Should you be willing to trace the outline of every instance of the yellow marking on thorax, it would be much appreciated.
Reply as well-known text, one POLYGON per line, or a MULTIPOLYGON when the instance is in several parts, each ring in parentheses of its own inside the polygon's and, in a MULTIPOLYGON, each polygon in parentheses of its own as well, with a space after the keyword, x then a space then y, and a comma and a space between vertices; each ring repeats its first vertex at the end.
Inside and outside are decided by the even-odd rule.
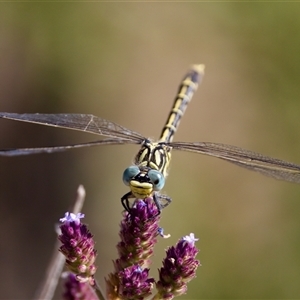
POLYGON ((142 147, 135 159, 135 164, 139 166, 140 167, 147 167, 160 171, 165 177, 167 174, 168 167, 169 165, 169 161, 171 156, 170 151, 170 147, 168 146, 162 145, 158 143, 150 143, 146 142, 142 147))

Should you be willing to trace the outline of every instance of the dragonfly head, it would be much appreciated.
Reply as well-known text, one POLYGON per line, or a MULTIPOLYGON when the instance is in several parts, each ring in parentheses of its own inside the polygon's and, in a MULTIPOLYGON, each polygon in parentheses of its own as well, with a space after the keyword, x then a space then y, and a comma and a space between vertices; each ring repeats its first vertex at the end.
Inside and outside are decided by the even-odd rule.
POLYGON ((123 176, 123 181, 125 185, 129 186, 133 195, 137 198, 143 199, 147 197, 151 196, 154 191, 160 191, 163 187, 165 183, 165 178, 161 172, 147 167, 130 166, 124 171, 123 176))

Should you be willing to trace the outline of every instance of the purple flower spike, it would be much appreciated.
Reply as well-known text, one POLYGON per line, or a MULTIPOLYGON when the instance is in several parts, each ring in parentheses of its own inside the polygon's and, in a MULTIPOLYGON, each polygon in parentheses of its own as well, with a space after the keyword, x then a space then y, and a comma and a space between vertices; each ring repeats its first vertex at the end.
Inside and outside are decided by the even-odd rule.
POLYGON ((95 243, 94 242, 92 234, 89 231, 86 225, 81 223, 80 220, 84 215, 80 213, 76 215, 71 213, 66 213, 64 218, 60 219, 64 223, 60 226, 61 232, 58 238, 63 243, 59 250, 63 253, 66 258, 66 264, 71 272, 75 274, 78 281, 83 282, 88 282, 92 285, 94 285, 94 275, 96 271, 96 267, 94 264, 96 257, 96 251, 94 248, 95 243))
POLYGON ((142 200, 136 200, 129 214, 126 212, 120 226, 120 236, 121 240, 117 246, 119 257, 114 263, 115 272, 108 275, 110 276, 106 279, 107 291, 110 299, 122 298, 123 299, 143 299, 143 297, 137 298, 127 298, 122 296, 125 292, 132 293, 128 290, 134 290, 134 284, 137 283, 142 282, 141 289, 142 287, 141 294, 147 294, 146 290, 150 287, 149 283, 153 283, 153 279, 145 279, 145 273, 148 277, 148 268, 150 264, 150 258, 153 254, 153 248, 157 241, 156 238, 159 234, 158 228, 159 228, 158 224, 160 217, 158 214, 158 210, 152 198, 147 198, 142 200), (132 286, 128 286, 129 283, 127 278, 137 278, 135 282, 131 281, 132 286), (143 271, 138 272, 142 267, 143 271), (128 271, 131 275, 129 276, 128 271))
POLYGON ((125 299, 136 300, 140 300, 144 299, 150 295, 154 284, 154 278, 148 278, 149 269, 143 269, 137 265, 135 266, 131 266, 125 269, 119 273, 120 288, 119 293, 120 298, 125 299))
POLYGON ((201 263, 195 259, 198 252, 197 248, 195 247, 195 243, 198 239, 197 240, 192 232, 190 235, 182 238, 175 246, 170 247, 167 251, 167 256, 163 262, 163 267, 159 271, 159 280, 156 285, 158 291, 157 298, 160 299, 172 299, 176 296, 182 295, 187 292, 187 287, 186 283, 193 279, 196 275, 196 270, 201 263))
POLYGON ((120 271, 129 266, 135 265, 139 265, 145 268, 149 266, 150 262, 149 259, 153 253, 153 249, 156 242, 157 242, 156 237, 158 234, 158 224, 159 218, 157 207, 151 198, 145 198, 147 199, 137 201, 131 210, 130 214, 126 213, 125 217, 121 223, 121 227, 120 234, 121 242, 118 243, 117 247, 119 254, 119 258, 116 262, 116 271, 120 271))

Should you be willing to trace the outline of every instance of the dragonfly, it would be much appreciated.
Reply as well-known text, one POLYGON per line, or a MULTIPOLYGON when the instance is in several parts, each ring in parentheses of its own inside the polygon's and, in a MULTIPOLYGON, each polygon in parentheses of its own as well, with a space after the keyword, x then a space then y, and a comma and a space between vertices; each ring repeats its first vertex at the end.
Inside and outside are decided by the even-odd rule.
POLYGON ((0 118, 81 131, 107 137, 101 140, 85 143, 63 146, 32 148, 6 149, 0 150, 0 156, 14 156, 41 153, 52 153, 71 149, 94 146, 107 145, 137 144, 141 146, 134 160, 134 164, 125 169, 123 173, 123 181, 131 190, 121 198, 122 205, 129 213, 132 208, 132 200, 152 197, 158 209, 158 213, 171 202, 171 198, 160 193, 164 186, 170 163, 172 150, 181 150, 213 156, 239 166, 277 179, 296 183, 300 183, 300 165, 295 164, 230 145, 208 142, 173 142, 173 138, 181 119, 199 84, 202 80, 204 73, 204 65, 199 64, 192 66, 181 82, 171 110, 157 142, 153 141, 136 132, 126 128, 118 124, 90 114, 24 114, 0 112, 0 118))

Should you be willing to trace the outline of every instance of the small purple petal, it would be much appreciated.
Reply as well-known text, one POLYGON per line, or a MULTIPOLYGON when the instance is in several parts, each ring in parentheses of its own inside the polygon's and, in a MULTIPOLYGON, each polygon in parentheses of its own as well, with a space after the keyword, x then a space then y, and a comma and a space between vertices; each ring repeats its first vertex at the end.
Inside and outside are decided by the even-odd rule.
POLYGON ((80 213, 74 214, 75 213, 66 212, 65 215, 65 217, 60 219, 60 222, 64 223, 67 222, 73 222, 80 223, 80 219, 83 218, 84 218, 84 214, 80 213))
POLYGON ((161 227, 158 228, 158 233, 161 237, 165 238, 169 238, 172 236, 169 234, 165 235, 164 233, 164 229, 161 227))
POLYGON ((193 246, 194 246, 195 242, 199 240, 197 237, 196 239, 194 233, 190 233, 190 235, 185 236, 181 239, 184 241, 185 241, 193 246))
POLYGON ((137 208, 137 204, 138 204, 142 207, 146 206, 147 204, 142 200, 138 201, 135 201, 134 206, 133 204, 133 208, 137 208))

